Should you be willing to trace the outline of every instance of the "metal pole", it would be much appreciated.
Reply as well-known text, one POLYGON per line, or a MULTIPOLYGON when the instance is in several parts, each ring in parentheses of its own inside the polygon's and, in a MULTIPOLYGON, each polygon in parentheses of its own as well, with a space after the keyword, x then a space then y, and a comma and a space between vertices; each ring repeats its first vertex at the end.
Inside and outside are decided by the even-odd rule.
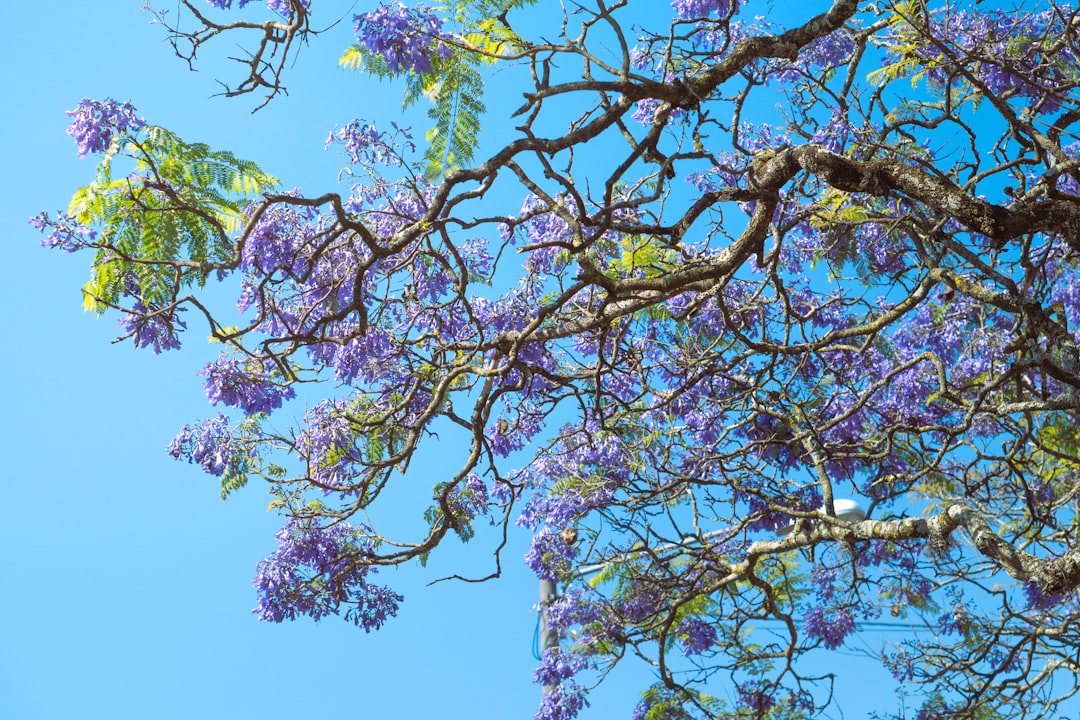
MULTIPOLYGON (((549 627, 547 614, 549 605, 557 598, 556 581, 541 579, 539 588, 540 610, 540 635, 539 640, 541 659, 548 648, 555 648, 559 646, 559 640, 558 633, 549 627)), ((555 685, 545 685, 542 692, 546 695, 555 689, 555 685)))

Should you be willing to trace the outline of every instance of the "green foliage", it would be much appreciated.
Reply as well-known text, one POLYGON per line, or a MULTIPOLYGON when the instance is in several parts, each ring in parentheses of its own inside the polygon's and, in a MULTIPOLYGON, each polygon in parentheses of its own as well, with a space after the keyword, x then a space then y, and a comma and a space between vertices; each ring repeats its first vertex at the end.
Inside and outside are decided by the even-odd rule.
POLYGON ((910 77, 913 89, 932 65, 921 53, 926 41, 916 26, 925 23, 925 7, 919 0, 910 0, 895 4, 895 12, 889 17, 889 23, 893 28, 889 42, 885 45, 886 49, 899 59, 867 74, 868 80, 876 85, 883 86, 903 77, 910 77))
POLYGON ((427 142, 424 157, 425 176, 432 181, 472 161, 479 140, 480 120, 486 109, 483 101, 484 83, 480 68, 495 64, 499 59, 523 49, 527 43, 505 21, 507 12, 532 4, 537 0, 460 0, 452 5, 453 20, 457 25, 446 44, 451 50, 447 58, 432 58, 432 72, 420 73, 413 71, 393 72, 382 57, 357 44, 348 47, 339 60, 339 66, 351 70, 361 70, 378 79, 389 79, 403 74, 406 84, 403 109, 410 107, 423 97, 432 103, 427 115, 434 123, 424 136, 427 142))
POLYGON ((690 697, 695 702, 715 713, 717 717, 726 717, 720 713, 725 707, 725 703, 717 698, 690 688, 682 688, 678 694, 662 686, 654 685, 642 693, 643 702, 649 708, 641 717, 645 720, 689 720, 695 716, 684 708, 685 698, 690 697))
MULTIPOLYGON (((260 476, 265 475, 256 450, 261 434, 261 420, 266 416, 259 414, 255 414, 244 419, 233 433, 233 439, 239 446, 248 448, 247 452, 237 453, 232 457, 236 458, 227 464, 221 476, 221 499, 226 499, 233 492, 245 486, 248 482, 251 475, 260 476)), ((272 477, 277 466, 271 465, 265 474, 272 477)))
POLYGON ((243 208, 249 199, 272 188, 278 181, 251 162, 243 160, 226 151, 213 151, 203 144, 189 144, 164 128, 150 126, 143 130, 144 140, 129 139, 123 153, 135 159, 134 172, 115 180, 112 166, 116 152, 105 153, 92 183, 75 191, 68 212, 84 225, 101 226, 98 252, 91 267, 91 278, 84 288, 86 308, 100 314, 125 294, 137 296, 149 309, 167 304, 179 288, 204 284, 210 272, 209 263, 229 261, 233 247, 229 235, 244 225, 243 208))
POLYGON ((484 58, 471 52, 456 51, 442 63, 434 82, 425 83, 422 91, 433 103, 427 114, 435 124, 426 134, 427 148, 425 152, 425 174, 429 179, 436 178, 460 167, 471 160, 478 142, 481 115, 487 110, 481 99, 483 95, 483 81, 479 67, 484 58))
MULTIPOLYGON (((450 511, 449 525, 463 543, 466 543, 474 537, 475 533, 472 520, 467 512, 460 506, 460 501, 469 498, 464 497, 460 498, 452 498, 448 504, 450 511)), ((434 528, 442 524, 446 516, 441 505, 437 503, 430 506, 424 513, 424 518, 430 528, 434 528)), ((433 493, 437 498, 442 496, 448 492, 450 487, 449 483, 437 483, 433 489, 433 493)), ((472 494, 470 490, 462 490, 463 493, 472 494)))
POLYGON ((658 277, 670 272, 677 267, 679 257, 677 252, 656 238, 644 236, 625 236, 619 239, 618 255, 609 261, 608 267, 620 278, 633 277, 643 277, 647 278, 658 277))

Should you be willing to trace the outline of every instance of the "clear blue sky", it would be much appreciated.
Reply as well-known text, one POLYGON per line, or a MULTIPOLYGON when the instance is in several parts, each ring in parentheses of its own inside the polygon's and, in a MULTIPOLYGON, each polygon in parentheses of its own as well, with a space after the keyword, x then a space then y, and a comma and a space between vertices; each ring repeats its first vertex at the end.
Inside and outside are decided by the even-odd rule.
MULTIPOLYGON (((289 718, 326 713, 411 718, 532 717, 540 692, 530 681, 537 583, 520 561, 526 539, 520 536, 504 557, 505 578, 485 585, 425 584, 466 566, 486 568, 480 539, 468 548, 481 556, 467 560, 455 547, 435 556, 427 569, 407 568, 384 575, 407 598, 399 617, 372 636, 334 619, 276 625, 256 622, 251 580, 257 561, 273 550, 279 519, 265 510, 268 495, 256 485, 222 503, 215 479, 168 457, 164 448, 184 423, 212 414, 195 374, 215 352, 194 322, 183 352, 160 355, 110 343, 117 331, 115 317, 84 314, 79 289, 86 278, 89 257, 46 251, 25 220, 41 210, 64 208, 74 188, 91 180, 94 161, 77 159, 64 112, 84 97, 130 99, 147 121, 259 162, 286 183, 316 193, 332 188, 341 159, 321 149, 328 131, 356 116, 385 123, 399 108, 400 87, 374 85, 336 68, 336 58, 349 39, 349 3, 332 3, 348 14, 346 22, 303 52, 288 78, 290 94, 251 116, 252 99, 210 98, 227 71, 210 56, 195 74, 172 55, 162 28, 151 26, 139 0, 57 0, 47 3, 10 3, 4 15, 11 31, 0 48, 0 73, 7 111, 0 115, 0 134, 7 142, 0 212, 8 254, 0 269, 0 299, 6 312, 0 362, 7 384, 0 438, 5 460, 0 531, 6 566, 0 584, 0 720, 289 718)), ((639 669, 616 672, 584 718, 628 717, 645 682, 639 669)), ((857 694, 845 707, 850 718, 895 703, 888 691, 857 694)))

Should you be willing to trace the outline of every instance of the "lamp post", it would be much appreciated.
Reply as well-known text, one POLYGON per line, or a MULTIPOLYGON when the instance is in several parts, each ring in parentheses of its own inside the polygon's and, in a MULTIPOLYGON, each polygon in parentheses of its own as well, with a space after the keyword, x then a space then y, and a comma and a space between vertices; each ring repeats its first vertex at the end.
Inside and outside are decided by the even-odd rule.
MULTIPOLYGON (((558 632, 549 627, 547 609, 557 596, 557 586, 554 580, 541 579, 539 592, 540 598, 540 617, 539 646, 541 661, 546 651, 550 648, 555 648, 559 646, 558 632)), ((549 684, 544 686, 543 691, 545 695, 551 692, 556 686, 549 684)))

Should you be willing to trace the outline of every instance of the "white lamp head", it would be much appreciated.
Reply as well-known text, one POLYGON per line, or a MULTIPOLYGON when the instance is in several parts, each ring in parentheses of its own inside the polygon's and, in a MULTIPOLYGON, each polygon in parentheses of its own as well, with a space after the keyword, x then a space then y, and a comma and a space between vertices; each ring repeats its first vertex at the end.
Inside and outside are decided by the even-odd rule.
POLYGON ((855 500, 844 498, 834 500, 833 504, 837 519, 849 522, 856 522, 865 519, 865 513, 861 506, 855 500))

